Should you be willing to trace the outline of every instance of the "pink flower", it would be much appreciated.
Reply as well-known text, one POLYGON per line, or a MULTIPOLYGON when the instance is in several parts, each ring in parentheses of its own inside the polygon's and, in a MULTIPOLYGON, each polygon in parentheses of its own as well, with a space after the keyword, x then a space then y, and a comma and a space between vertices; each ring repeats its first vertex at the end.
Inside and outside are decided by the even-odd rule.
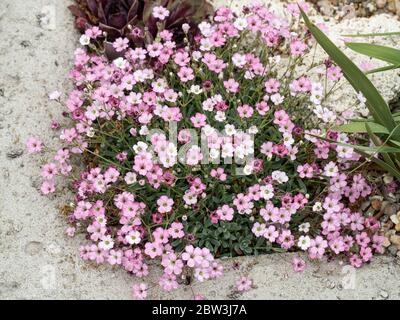
POLYGON ((224 81, 224 86, 228 92, 235 93, 239 92, 239 83, 233 79, 228 79, 230 80, 224 81))
POLYGON ((158 256, 161 256, 162 254, 162 248, 160 244, 159 243, 155 243, 147 242, 145 245, 145 254, 149 256, 152 260, 153 259, 158 256))
POLYGON ((69 227, 66 229, 66 233, 69 237, 73 237, 75 234, 76 228, 74 227, 69 227))
POLYGON ((178 73, 178 75, 181 81, 183 82, 187 82, 194 79, 195 78, 194 75, 193 69, 188 67, 182 67, 178 73))
POLYGON ((53 91, 55 92, 51 92, 49 95, 49 99, 52 100, 58 100, 60 98, 61 94, 61 92, 57 91, 53 91))
POLYGON ((170 236, 174 239, 180 238, 184 237, 183 225, 182 223, 174 222, 172 223, 171 223, 170 227, 168 230, 170 236))
POLYGON ((200 128, 205 126, 206 124, 207 117, 203 114, 199 113, 196 113, 195 115, 190 118, 190 119, 192 123, 195 128, 200 128))
POLYGON ((161 264, 165 269, 164 268, 165 273, 169 274, 173 274, 177 275, 181 274, 183 269, 184 265, 181 259, 178 259, 175 253, 171 253, 167 255, 164 255, 161 264))
POLYGON ((265 82, 265 88, 266 92, 270 94, 279 92, 280 84, 280 83, 277 79, 271 78, 265 82))
POLYGON ((171 211, 172 211, 172 207, 174 203, 173 199, 168 197, 164 195, 165 196, 162 196, 157 200, 158 210, 161 213, 167 213, 171 211))
POLYGON ((190 58, 188 53, 184 51, 180 51, 178 52, 177 52, 174 58, 174 62, 178 65, 182 67, 184 67, 190 62, 190 58))
POLYGON ((159 284, 163 290, 168 291, 166 292, 171 291, 178 288, 178 284, 176 280, 176 276, 173 274, 166 274, 166 273, 160 278, 159 283, 159 284))
POLYGON ((291 54, 294 56, 299 56, 303 54, 308 47, 307 46, 304 42, 297 40, 295 41, 294 41, 290 44, 291 54))
POLYGON ((57 166, 53 163, 47 163, 49 164, 45 164, 42 169, 42 176, 44 179, 51 180, 57 175, 58 171, 57 166))
POLYGON ((193 267, 201 265, 202 259, 203 261, 202 252, 200 248, 195 248, 191 245, 189 245, 185 247, 185 251, 182 253, 181 257, 183 261, 186 261, 186 263, 188 266, 193 268, 193 267))
POLYGON ((336 66, 332 66, 328 68, 327 73, 328 79, 332 81, 337 81, 341 79, 343 75, 341 70, 340 67, 336 66))
POLYGON ((138 300, 142 300, 146 298, 147 296, 148 288, 146 284, 145 283, 142 283, 138 284, 134 284, 132 287, 132 292, 134 299, 138 300))
POLYGON ((239 106, 237 109, 238 113, 241 118, 249 118, 253 115, 254 109, 250 106, 246 104, 245 105, 239 106))
POLYGON ((271 225, 265 230, 263 237, 264 236, 269 242, 273 243, 278 238, 279 234, 279 232, 277 231, 275 226, 271 225))
POLYGON ((316 238, 311 240, 309 251, 309 255, 311 259, 318 259, 322 258, 322 257, 325 252, 325 250, 328 246, 328 245, 327 241, 322 238, 321 236, 317 236, 316 238))
POLYGON ((306 266, 306 264, 304 260, 300 258, 294 257, 292 262, 293 270, 296 272, 303 272, 305 270, 306 266))
POLYGON ((121 52, 127 49, 129 44, 129 40, 126 38, 120 38, 122 37, 118 38, 114 41, 113 46, 117 52, 121 52))
POLYGON ((350 258, 349 261, 350 259, 350 263, 353 267, 357 268, 360 268, 362 266, 363 262, 363 261, 357 254, 353 254, 350 258))
POLYGON ((169 16, 170 12, 165 8, 161 6, 156 6, 155 8, 154 6, 152 13, 154 17, 159 19, 160 20, 164 20, 169 16))
POLYGON ((55 192, 55 185, 54 181, 47 181, 49 180, 42 182, 41 190, 44 195, 46 195, 55 192))
POLYGON ((34 137, 29 137, 26 143, 26 146, 29 154, 37 153, 41 151, 42 151, 43 145, 41 141, 34 137))
POLYGON ((187 151, 186 158, 186 164, 189 166, 194 166, 198 164, 203 158, 203 153, 202 155, 201 150, 199 146, 194 145, 187 151))
POLYGON ((217 213, 220 220, 229 221, 233 220, 234 211, 233 208, 232 208, 227 205, 223 205, 221 208, 217 209, 216 213, 217 213))
POLYGON ((253 284, 253 282, 250 278, 242 276, 239 280, 236 281, 236 287, 239 292, 244 292, 250 290, 253 284))

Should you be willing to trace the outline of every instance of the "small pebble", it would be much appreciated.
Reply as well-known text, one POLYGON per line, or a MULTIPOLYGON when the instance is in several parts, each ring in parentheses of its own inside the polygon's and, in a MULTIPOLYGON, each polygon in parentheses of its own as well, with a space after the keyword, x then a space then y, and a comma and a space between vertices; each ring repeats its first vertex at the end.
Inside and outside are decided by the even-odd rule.
POLYGON ((380 290, 379 292, 379 296, 384 299, 386 299, 384 300, 388 299, 389 295, 387 291, 383 290, 380 290))
POLYGON ((7 158, 12 159, 18 158, 18 157, 22 156, 23 152, 23 150, 21 149, 16 149, 18 150, 13 150, 7 153, 7 158))
POLYGON ((390 240, 392 244, 394 244, 398 246, 400 246, 400 236, 398 235, 392 235, 391 237, 390 235, 390 240))
POLYGON ((387 248, 389 253, 393 256, 397 256, 396 255, 398 251, 398 250, 397 246, 392 244, 393 245, 391 245, 387 248))

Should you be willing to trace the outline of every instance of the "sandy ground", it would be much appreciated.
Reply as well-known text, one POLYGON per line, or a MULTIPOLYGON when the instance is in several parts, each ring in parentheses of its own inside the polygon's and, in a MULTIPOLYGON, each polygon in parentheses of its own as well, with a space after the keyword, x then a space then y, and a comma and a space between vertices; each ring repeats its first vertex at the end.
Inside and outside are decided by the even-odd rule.
MULTIPOLYGON (((41 197, 38 189, 40 160, 25 153, 24 144, 28 136, 33 135, 44 138, 47 146, 56 145, 56 136, 49 126, 51 119, 65 120, 61 117, 59 105, 47 99, 48 93, 57 89, 65 94, 71 87, 66 75, 72 64, 73 51, 77 44, 77 35, 73 29, 72 19, 66 8, 69 0, 1 0, 0 5, 0 299, 131 299, 130 287, 136 280, 118 268, 93 266, 80 260, 78 253, 80 238, 70 239, 64 235, 66 224, 57 207, 68 198, 68 193, 52 198, 41 197), (41 27, 38 17, 43 10, 50 12, 50 23, 41 27)), ((175 299, 191 298, 192 291, 203 294, 210 299, 226 298, 231 299, 245 298, 252 299, 307 299, 311 298, 334 299, 400 299, 399 279, 400 275, 400 266, 395 259, 388 257, 379 257, 370 265, 358 270, 352 270, 335 263, 311 265, 303 275, 293 273, 290 264, 292 254, 276 254, 267 256, 239 259, 240 270, 232 270, 233 260, 229 259, 224 262, 227 271, 222 280, 194 284, 193 287, 185 286, 172 293, 161 293, 154 284, 150 292, 152 298, 175 299), (251 276, 257 287, 244 295, 236 295, 233 290, 235 281, 241 275, 251 276)), ((361 30, 366 22, 351 22, 361 30)), ((156 279, 157 269, 152 268, 152 279, 156 279)), ((392 87, 399 84, 392 79, 392 87)))

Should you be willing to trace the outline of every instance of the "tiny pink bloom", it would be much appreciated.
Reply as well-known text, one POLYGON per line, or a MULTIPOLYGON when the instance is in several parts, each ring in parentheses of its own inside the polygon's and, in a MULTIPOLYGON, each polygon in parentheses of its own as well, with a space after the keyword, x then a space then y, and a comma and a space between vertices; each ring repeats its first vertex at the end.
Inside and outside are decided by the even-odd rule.
POLYGON ((38 139, 34 137, 29 137, 26 143, 27 150, 28 148, 28 153, 30 153, 31 154, 40 152, 42 150, 43 146, 42 142, 38 139))
POLYGON ((52 181, 44 181, 41 187, 41 190, 44 195, 46 195, 55 192, 55 183, 52 181))
POLYGON ((132 292, 134 299, 138 300, 142 300, 146 298, 147 296, 148 287, 145 283, 141 283, 139 284, 134 284, 132 288, 132 292))
POLYGON ((304 260, 300 258, 294 257, 292 262, 293 268, 295 272, 303 272, 305 270, 306 264, 304 260))
POLYGON ((250 290, 253 284, 253 282, 250 278, 242 276, 236 283, 236 287, 239 292, 244 292, 250 290))

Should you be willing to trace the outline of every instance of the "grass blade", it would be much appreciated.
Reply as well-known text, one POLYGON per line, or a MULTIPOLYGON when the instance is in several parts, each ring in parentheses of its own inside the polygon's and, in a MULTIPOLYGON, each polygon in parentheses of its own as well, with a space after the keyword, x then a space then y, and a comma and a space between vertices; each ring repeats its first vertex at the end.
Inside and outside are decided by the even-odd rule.
POLYGON ((342 35, 345 37, 349 37, 353 38, 360 37, 368 37, 385 36, 400 36, 400 32, 388 32, 384 33, 374 33, 360 34, 342 35))
POLYGON ((379 68, 378 68, 371 70, 368 71, 364 74, 371 74, 375 73, 388 71, 391 70, 400 68, 400 64, 396 65, 392 65, 379 68))
POLYGON ((367 100, 367 105, 371 114, 376 122, 384 126, 391 131, 396 126, 389 107, 376 88, 366 76, 342 51, 316 26, 312 23, 302 9, 300 8, 302 16, 310 32, 312 33, 316 40, 338 66, 340 66, 345 77, 357 92, 362 92, 367 100))
POLYGON ((385 134, 389 135, 391 133, 383 126, 372 122, 368 122, 364 121, 366 122, 353 122, 335 127, 334 130, 335 130, 348 133, 368 133, 367 124, 371 129, 374 134, 375 133, 385 134))
POLYGON ((400 65, 400 50, 393 48, 385 46, 366 43, 361 43, 350 42, 345 45, 352 50, 361 54, 387 62, 394 65, 400 65))

